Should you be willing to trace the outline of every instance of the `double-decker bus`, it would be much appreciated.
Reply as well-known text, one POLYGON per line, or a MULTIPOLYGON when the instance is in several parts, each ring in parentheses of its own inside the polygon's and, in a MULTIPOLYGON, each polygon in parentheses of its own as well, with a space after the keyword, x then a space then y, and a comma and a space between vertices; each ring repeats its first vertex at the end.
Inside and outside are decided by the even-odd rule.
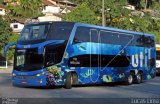
POLYGON ((159 74, 160 74, 160 44, 156 44, 156 73, 159 74))
POLYGON ((12 77, 13 85, 24 86, 65 86, 65 88, 70 89, 74 85, 97 84, 107 83, 112 82, 124 81, 128 84, 137 83, 141 83, 143 79, 144 81, 155 77, 156 70, 155 65, 156 56, 155 41, 154 35, 138 32, 117 29, 106 27, 92 25, 79 23, 65 22, 40 22, 38 23, 32 23, 25 26, 21 33, 19 38, 17 42, 9 44, 5 47, 5 54, 10 46, 15 45, 14 65, 13 70, 12 77))

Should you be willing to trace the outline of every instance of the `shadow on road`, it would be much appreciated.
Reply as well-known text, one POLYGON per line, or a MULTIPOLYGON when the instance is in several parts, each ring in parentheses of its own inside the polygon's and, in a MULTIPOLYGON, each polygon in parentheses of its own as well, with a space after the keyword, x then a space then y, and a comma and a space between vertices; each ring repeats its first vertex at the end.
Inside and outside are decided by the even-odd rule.
MULTIPOLYGON (((126 86, 126 83, 124 82, 113 82, 115 83, 111 82, 113 83, 109 82, 111 83, 96 84, 91 84, 83 85, 79 85, 73 86, 74 88, 85 87, 94 87, 103 86, 106 87, 104 86, 109 87, 115 87, 122 86, 126 86)), ((5 85, 9 86, 12 86, 11 75, 12 74, 6 73, 0 73, 0 78, 2 79, 3 77, 3 80, 0 81, 0 85, 7 86, 5 85)), ((32 86, 30 87, 26 86, 28 87, 24 86, 19 86, 13 85, 13 87, 23 88, 34 89, 60 89, 65 87, 63 86, 59 86, 45 87, 36 87, 32 86)), ((141 82, 143 83, 146 81, 141 82)))
MULTIPOLYGON (((108 83, 98 84, 94 84, 82 85, 78 85, 73 87, 94 87, 97 86, 95 87, 102 86, 111 87, 124 86, 124 85, 127 86, 126 82, 112 82, 108 83)), ((145 81, 141 82, 144 83, 145 83, 145 81)))
MULTIPOLYGON (((72 87, 74 88, 87 87, 95 87, 102 86, 111 87, 115 87, 123 85, 126 85, 125 82, 116 82, 112 83, 108 83, 98 84, 94 84, 80 85, 76 85, 72 87)), ((34 89, 45 89, 43 90, 48 89, 53 89, 51 90, 56 89, 61 89, 65 87, 63 86, 46 86, 42 87, 28 86, 21 86, 13 85, 11 86, 21 88, 34 89)), ((6 81, 7 80, 3 81, 6 82, 6 81)), ((1 82, 1 84, 2 84, 2 83, 1 82)), ((4 82, 4 84, 5 84, 5 83, 4 82)))
MULTIPOLYGON (((64 86, 46 86, 42 87, 28 86, 21 86, 13 85, 11 81, 12 80, 6 79, 4 81, 0 82, 0 85, 7 85, 8 87, 8 85, 19 88, 35 89, 45 89, 43 90, 49 89, 53 90, 54 89, 60 89, 64 88, 65 90, 64 86)), ((103 87, 101 86, 108 87, 113 87, 124 86, 125 85, 126 86, 125 82, 114 82, 116 83, 111 83, 97 84, 93 84, 81 85, 77 85, 73 86, 73 88, 88 87, 103 87)))
MULTIPOLYGON (((77 85, 73 86, 74 88, 85 87, 93 87, 104 86, 111 87, 115 87, 123 85, 127 85, 126 84, 125 82, 113 82, 115 83, 110 83, 96 84, 91 84, 81 85, 77 85)), ((25 87, 27 86, 21 86, 13 85, 13 86, 21 88, 27 88, 31 89, 29 88, 36 89, 60 89, 65 87, 63 86, 47 86, 41 87, 29 86, 25 87)))

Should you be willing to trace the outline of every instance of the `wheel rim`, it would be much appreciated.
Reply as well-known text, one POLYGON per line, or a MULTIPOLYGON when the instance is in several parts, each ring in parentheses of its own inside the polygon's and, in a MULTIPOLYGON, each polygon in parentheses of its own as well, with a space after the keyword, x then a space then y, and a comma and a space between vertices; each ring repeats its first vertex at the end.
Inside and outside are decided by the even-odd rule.
POLYGON ((141 82, 141 78, 142 79, 140 74, 138 74, 137 77, 138 82, 141 82))
POLYGON ((132 84, 133 80, 133 79, 132 75, 129 75, 128 80, 129 84, 132 84))

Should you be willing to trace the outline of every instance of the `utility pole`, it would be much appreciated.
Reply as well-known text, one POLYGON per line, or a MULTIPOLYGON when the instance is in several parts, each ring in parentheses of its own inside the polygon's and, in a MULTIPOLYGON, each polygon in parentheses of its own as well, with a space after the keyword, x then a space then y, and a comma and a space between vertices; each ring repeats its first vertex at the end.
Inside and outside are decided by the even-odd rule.
POLYGON ((102 0, 102 26, 106 26, 106 21, 105 8, 105 2, 106 1, 102 0))

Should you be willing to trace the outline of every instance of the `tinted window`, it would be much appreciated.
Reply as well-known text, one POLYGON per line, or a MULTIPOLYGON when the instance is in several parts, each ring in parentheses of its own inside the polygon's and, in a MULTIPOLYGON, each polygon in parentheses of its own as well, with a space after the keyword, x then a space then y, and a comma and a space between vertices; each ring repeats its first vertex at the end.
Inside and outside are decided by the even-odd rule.
POLYGON ((23 41, 38 40, 45 39, 47 35, 48 31, 50 27, 50 25, 48 24, 35 24, 33 25, 26 25, 21 33, 19 40, 19 41, 23 41))
POLYGON ((98 30, 94 29, 90 29, 90 42, 99 43, 100 41, 100 37, 98 35, 98 30))
POLYGON ((69 67, 98 67, 99 66, 98 55, 86 54, 84 55, 80 55, 72 57, 69 59, 68 64, 69 67))
POLYGON ((135 37, 133 42, 132 45, 143 47, 154 47, 154 43, 155 45, 154 41, 154 37, 142 35, 134 35, 134 37, 135 37))
POLYGON ((74 38, 74 42, 73 43, 87 42, 102 43, 108 44, 123 45, 123 46, 126 45, 132 46, 147 47, 154 47, 154 37, 150 36, 141 35, 135 34, 130 34, 119 32, 112 31, 100 30, 95 28, 89 27, 78 27, 74 38))
POLYGON ((120 55, 102 55, 101 58, 102 56, 101 61, 101 67, 128 67, 130 64, 130 56, 120 55))
POLYGON ((133 36, 131 35, 123 34, 114 32, 106 31, 100 31, 101 43, 112 44, 123 45, 127 45, 133 38, 133 36))
POLYGON ((98 54, 96 55, 93 54, 89 55, 90 54, 86 55, 86 54, 84 55, 80 55, 72 57, 69 60, 69 64, 68 62, 69 67, 128 67, 130 64, 130 56, 119 55, 115 56, 117 55, 103 55, 99 56, 101 55, 98 56, 98 54))
POLYGON ((74 39, 74 43, 85 42, 89 42, 90 40, 90 36, 89 35, 90 29, 86 27, 78 27, 76 31, 76 33, 74 39))
POLYGON ((64 22, 57 22, 53 23, 50 29, 47 39, 50 40, 68 40, 69 38, 74 25, 74 23, 64 22))
POLYGON ((98 43, 98 30, 93 28, 85 27, 78 27, 74 38, 74 43, 87 42, 93 42, 98 43))
POLYGON ((63 57, 63 56, 67 42, 64 42, 64 43, 56 45, 46 46, 45 49, 45 65, 46 67, 57 64, 58 63, 60 63, 63 57))
POLYGON ((42 68, 43 66, 43 55, 39 55, 36 48, 34 49, 30 49, 24 50, 26 49, 19 50, 21 49, 16 50, 15 55, 14 62, 15 60, 14 68, 15 70, 24 71, 29 71, 38 70, 42 68))

